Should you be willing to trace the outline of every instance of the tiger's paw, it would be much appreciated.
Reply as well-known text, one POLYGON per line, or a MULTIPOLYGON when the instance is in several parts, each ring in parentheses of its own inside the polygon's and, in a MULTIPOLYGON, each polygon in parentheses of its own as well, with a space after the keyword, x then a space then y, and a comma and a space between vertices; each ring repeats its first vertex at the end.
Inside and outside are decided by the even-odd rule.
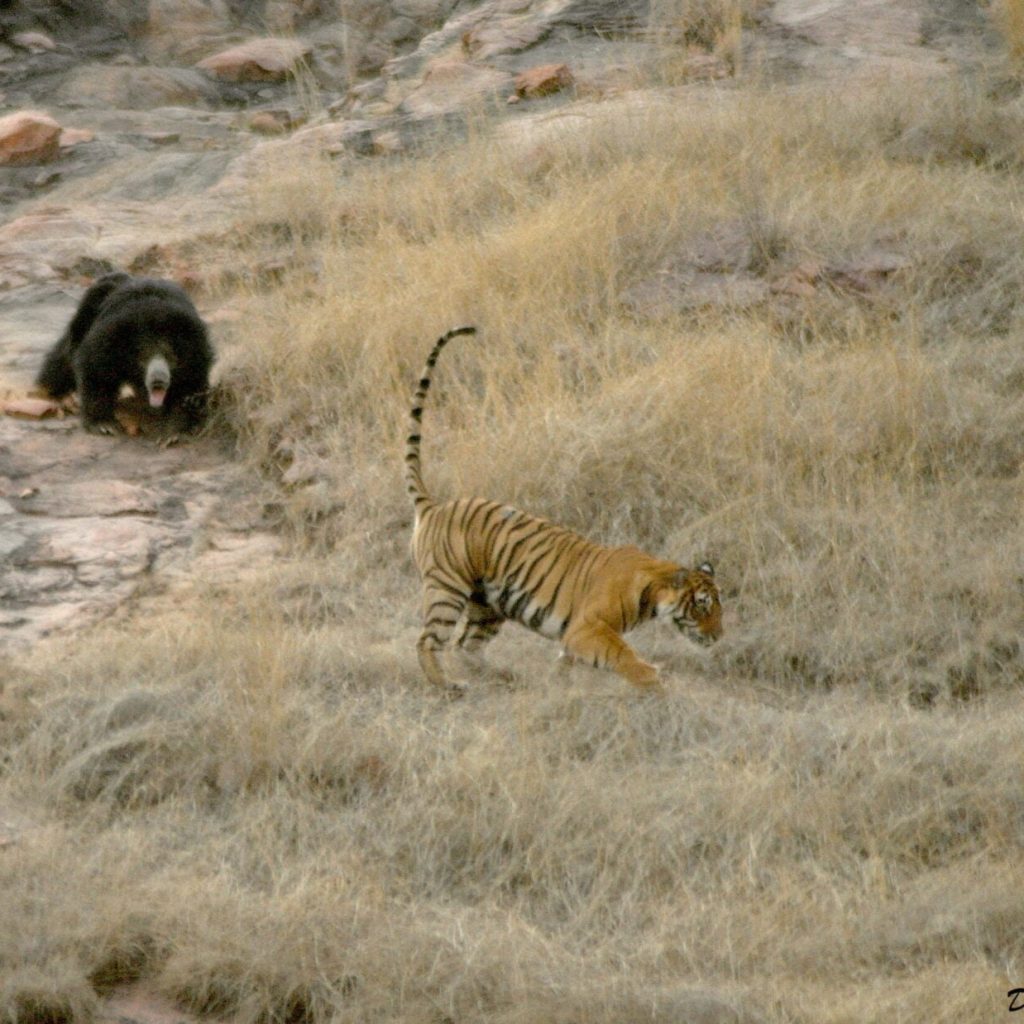
POLYGON ((643 663, 628 675, 629 680, 640 694, 644 695, 665 696, 667 692, 660 674, 655 666, 643 663))

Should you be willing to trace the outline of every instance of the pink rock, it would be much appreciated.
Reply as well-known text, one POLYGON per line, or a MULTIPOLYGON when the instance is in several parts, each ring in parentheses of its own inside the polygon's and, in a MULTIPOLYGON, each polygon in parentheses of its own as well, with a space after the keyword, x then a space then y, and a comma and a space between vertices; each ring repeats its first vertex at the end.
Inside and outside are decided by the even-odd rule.
POLYGON ((49 399, 30 397, 17 398, 4 401, 0 407, 5 415, 28 419, 38 419, 61 415, 63 411, 61 405, 56 401, 49 399))
POLYGON ((255 132, 268 135, 281 134, 288 130, 288 125, 284 120, 269 112, 264 111, 255 113, 249 120, 249 129, 255 132))
POLYGON ((574 78, 567 64, 550 64, 533 67, 517 75, 514 83, 515 95, 521 98, 533 98, 553 94, 574 84, 574 78))
POLYGON ((60 125, 46 114, 36 111, 22 111, 0 118, 0 165, 18 166, 49 162, 58 156, 61 131, 60 125))
POLYGON ((220 79, 233 82, 258 81, 281 81, 294 71, 295 66, 310 50, 309 46, 297 40, 267 37, 253 40, 210 56, 199 62, 197 66, 220 79))

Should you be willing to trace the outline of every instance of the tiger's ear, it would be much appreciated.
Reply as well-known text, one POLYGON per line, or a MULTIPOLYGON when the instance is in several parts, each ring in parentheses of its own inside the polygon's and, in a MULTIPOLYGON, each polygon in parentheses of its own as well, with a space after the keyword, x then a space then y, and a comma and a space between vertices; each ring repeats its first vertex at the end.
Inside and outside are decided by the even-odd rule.
MULTIPOLYGON (((677 570, 672 579, 672 586, 678 589, 684 588, 691 579, 694 570, 686 568, 681 568, 677 570)), ((714 577, 714 569, 710 562, 705 561, 698 566, 696 571, 703 573, 708 576, 714 577)))

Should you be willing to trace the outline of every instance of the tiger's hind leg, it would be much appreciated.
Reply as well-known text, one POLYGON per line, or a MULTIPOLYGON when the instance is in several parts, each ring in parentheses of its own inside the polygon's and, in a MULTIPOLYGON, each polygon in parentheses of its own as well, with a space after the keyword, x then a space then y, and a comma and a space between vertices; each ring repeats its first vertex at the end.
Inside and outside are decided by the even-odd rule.
POLYGON ((451 696, 461 696, 462 688, 449 683, 438 659, 438 653, 447 646, 469 598, 446 587, 428 583, 424 585, 423 600, 423 629, 417 643, 417 652, 421 669, 429 682, 445 691, 451 696))
POLYGON ((457 648, 464 664, 471 672, 496 676, 504 682, 510 682, 514 678, 512 673, 506 670, 495 668, 486 663, 483 656, 483 649, 498 633, 506 618, 484 602, 471 598, 466 607, 466 620, 465 627, 457 642, 457 648))
POLYGON ((605 623, 586 623, 567 632, 563 640, 564 653, 570 658, 596 667, 610 668, 642 691, 660 694, 664 693, 657 668, 641 659, 616 631, 605 623))

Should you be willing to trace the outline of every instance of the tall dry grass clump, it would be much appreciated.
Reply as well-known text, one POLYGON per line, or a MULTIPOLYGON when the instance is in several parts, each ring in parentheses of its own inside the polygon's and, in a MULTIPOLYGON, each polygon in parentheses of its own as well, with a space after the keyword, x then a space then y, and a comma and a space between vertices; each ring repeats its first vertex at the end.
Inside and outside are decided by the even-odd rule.
POLYGON ((990 1022, 1024 976, 1020 891, 1024 780, 1016 732, 1024 627, 1022 257, 1019 110, 965 84, 824 98, 802 93, 647 98, 572 108, 531 128, 472 126, 468 137, 389 163, 317 162, 268 173, 245 236, 282 238, 291 268, 278 288, 249 296, 246 333, 223 348, 227 413, 253 469, 278 480, 293 547, 259 586, 196 588, 194 602, 43 651, 2 679, 0 807, 24 809, 29 825, 0 855, 0 1019, 18 1023, 85 1018, 111 987, 138 982, 192 1010, 241 1022, 602 1022, 606 1021, 990 1022), (474 679, 463 702, 440 703, 415 664, 419 587, 407 553, 411 514, 400 471, 409 397, 431 342, 448 327, 470 321, 482 332, 446 349, 424 419, 424 477, 436 495, 479 494, 514 503, 607 542, 633 542, 669 557, 716 562, 728 610, 725 639, 706 654, 651 626, 635 643, 667 668, 669 697, 638 701, 616 677, 581 670, 553 679, 554 645, 509 627, 490 656, 516 672, 512 686, 474 679))
POLYGON ((734 72, 740 70, 743 32, 768 5, 764 0, 655 0, 650 5, 648 28, 652 36, 662 44, 663 51, 659 66, 660 76, 669 81, 686 79, 685 59, 688 51, 698 50, 712 53, 724 60, 734 72))

